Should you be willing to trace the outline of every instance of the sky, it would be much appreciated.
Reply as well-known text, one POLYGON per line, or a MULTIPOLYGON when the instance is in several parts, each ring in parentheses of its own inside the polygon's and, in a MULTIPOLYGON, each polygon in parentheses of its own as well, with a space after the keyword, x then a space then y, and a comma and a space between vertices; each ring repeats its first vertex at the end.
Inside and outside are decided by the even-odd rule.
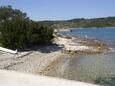
POLYGON ((28 16, 29 16, 31 20, 32 19, 36 21, 43 20, 65 20, 77 18, 95 18, 102 17, 115 16, 115 0, 0 0, 0 6, 11 5, 12 7, 12 8, 16 9, 20 9, 21 11, 26 12, 28 16))

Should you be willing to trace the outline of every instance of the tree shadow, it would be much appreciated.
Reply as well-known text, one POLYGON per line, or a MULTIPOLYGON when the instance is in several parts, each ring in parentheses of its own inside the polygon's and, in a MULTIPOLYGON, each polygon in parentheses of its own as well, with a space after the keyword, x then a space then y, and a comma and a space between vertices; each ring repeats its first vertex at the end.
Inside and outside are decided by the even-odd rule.
POLYGON ((21 52, 26 52, 29 51, 27 52, 32 51, 38 51, 42 53, 48 53, 55 52, 61 50, 62 50, 63 47, 56 44, 49 44, 45 45, 33 45, 30 47, 20 50, 18 51, 21 52))

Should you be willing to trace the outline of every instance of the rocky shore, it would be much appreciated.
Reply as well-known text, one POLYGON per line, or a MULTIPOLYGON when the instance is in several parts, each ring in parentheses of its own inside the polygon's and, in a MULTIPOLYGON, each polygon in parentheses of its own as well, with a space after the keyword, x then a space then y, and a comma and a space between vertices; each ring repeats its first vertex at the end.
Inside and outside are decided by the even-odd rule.
POLYGON ((47 75, 48 72, 53 68, 55 64, 61 60, 61 58, 66 57, 68 55, 77 54, 75 55, 86 54, 96 54, 104 52, 108 50, 108 47, 104 44, 97 40, 91 39, 82 38, 78 37, 61 37, 57 36, 59 37, 55 37, 54 42, 54 44, 46 46, 37 46, 33 49, 26 50, 17 54, 12 54, 4 52, 0 52, 0 69, 7 70, 13 70, 21 72, 25 72, 35 74, 47 75))
POLYGON ((63 47, 63 51, 72 53, 81 54, 85 54, 83 53, 90 54, 95 54, 98 53, 96 54, 108 51, 109 49, 107 45, 99 41, 100 40, 86 38, 78 37, 65 36, 63 37, 61 36, 60 38, 59 36, 55 38, 55 43, 63 47))

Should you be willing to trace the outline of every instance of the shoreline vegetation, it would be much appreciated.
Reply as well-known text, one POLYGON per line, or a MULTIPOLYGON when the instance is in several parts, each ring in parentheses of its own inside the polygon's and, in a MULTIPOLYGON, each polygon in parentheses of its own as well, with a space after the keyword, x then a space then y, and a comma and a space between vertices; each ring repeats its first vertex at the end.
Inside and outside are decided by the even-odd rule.
MULTIPOLYGON (((105 18, 99 19, 88 19, 90 20, 83 19, 71 20, 62 22, 62 21, 57 23, 51 22, 36 22, 32 20, 29 19, 26 14, 21 12, 21 11, 16 9, 12 9, 11 6, 7 6, 5 7, 1 7, 0 10, 0 14, 3 16, 0 16, 0 44, 2 43, 3 46, 7 48, 14 49, 19 48, 20 50, 18 54, 12 54, 0 51, 0 69, 5 70, 12 70, 22 72, 30 73, 34 74, 47 75, 60 60, 66 57, 70 58, 74 55, 78 56, 81 55, 97 54, 104 53, 110 51, 109 47, 105 44, 99 41, 99 40, 82 37, 62 36, 57 32, 53 31, 54 29, 58 30, 60 28, 67 28, 69 27, 70 29, 62 29, 59 31, 71 31, 72 28, 76 27, 77 24, 77 26, 86 27, 91 27, 91 25, 95 27, 96 25, 101 24, 96 27, 100 27, 100 25, 102 25, 105 26, 105 23, 104 24, 101 22, 105 22, 105 20, 105 18), (98 21, 102 21, 97 24, 98 21)), ((115 23, 114 22, 115 17, 108 17, 106 21, 110 21, 109 20, 112 22, 107 23, 106 26, 114 26, 115 23)))
POLYGON ((8 48, 14 50, 23 50, 25 48, 32 47, 30 46, 37 45, 41 45, 50 44, 52 42, 53 36, 53 28, 50 28, 52 27, 46 25, 42 25, 37 22, 32 20, 28 17, 26 13, 24 13, 18 9, 14 9, 10 6, 3 6, 1 7, 0 8, 0 43, 2 46, 3 47, 8 48))

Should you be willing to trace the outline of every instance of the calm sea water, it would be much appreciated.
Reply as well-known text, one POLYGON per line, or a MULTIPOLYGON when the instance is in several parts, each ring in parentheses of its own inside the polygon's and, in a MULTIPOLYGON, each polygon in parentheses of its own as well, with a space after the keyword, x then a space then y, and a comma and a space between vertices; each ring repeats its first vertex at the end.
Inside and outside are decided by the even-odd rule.
POLYGON ((72 32, 61 32, 61 34, 65 35, 78 36, 85 37, 86 35, 90 38, 94 38, 102 41, 110 45, 115 45, 115 28, 84 28, 86 29, 82 28, 75 28, 77 29, 73 29, 72 32))
MULTIPOLYGON (((80 81, 92 83, 101 84, 105 86, 115 86, 115 52, 108 52, 110 53, 106 53, 97 55, 90 55, 84 56, 84 55, 77 57, 79 56, 74 56, 70 58, 65 58, 60 61, 58 65, 55 66, 54 70, 49 73, 48 75, 68 79, 80 81)), ((109 45, 111 46, 109 47, 114 47, 115 45, 115 28, 87 28, 83 29, 79 28, 81 29, 73 29, 73 31, 71 32, 61 32, 61 34, 68 35, 68 34, 74 36, 82 36, 84 37, 86 35, 91 38, 95 38, 103 41, 109 45)))

